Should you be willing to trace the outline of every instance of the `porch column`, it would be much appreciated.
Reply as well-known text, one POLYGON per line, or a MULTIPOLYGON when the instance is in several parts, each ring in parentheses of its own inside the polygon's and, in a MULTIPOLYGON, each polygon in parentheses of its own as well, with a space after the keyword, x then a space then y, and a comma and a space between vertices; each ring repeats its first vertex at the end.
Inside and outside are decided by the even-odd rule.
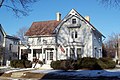
POLYGON ((21 58, 21 48, 19 51, 19 56, 18 54, 20 60, 21 58))
POLYGON ((77 48, 75 48, 75 59, 77 59, 77 48))
POLYGON ((68 59, 70 59, 70 47, 68 47, 68 59))
POLYGON ((55 60, 57 60, 57 56, 56 47, 55 47, 53 52, 54 56, 53 54, 53 60, 57 61, 55 60))
POLYGON ((29 60, 33 61, 33 49, 31 49, 31 59, 29 60))
POLYGON ((43 62, 44 54, 44 52, 43 54, 44 50, 42 46, 42 60, 43 62))

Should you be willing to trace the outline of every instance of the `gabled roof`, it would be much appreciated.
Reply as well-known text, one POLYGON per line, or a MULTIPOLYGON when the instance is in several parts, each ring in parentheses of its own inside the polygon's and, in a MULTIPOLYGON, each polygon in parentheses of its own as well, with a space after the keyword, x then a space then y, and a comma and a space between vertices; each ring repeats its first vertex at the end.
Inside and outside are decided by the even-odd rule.
POLYGON ((107 38, 99 31, 88 21, 82 16, 74 9, 70 10, 72 11, 73 10, 79 14, 88 24, 92 27, 92 29, 96 31, 100 34, 105 38, 107 38))
POLYGON ((49 21, 45 21, 37 22, 33 22, 31 26, 27 32, 26 32, 25 36, 31 36, 42 35, 40 36, 44 35, 48 35, 48 36, 53 34, 53 31, 61 21, 51 20, 49 21))
POLYGON ((14 40, 20 40, 18 37, 10 36, 11 35, 6 35, 6 38, 14 40))
MULTIPOLYGON (((65 16, 63 20, 61 20, 61 23, 63 23, 59 25, 61 25, 69 19, 68 17, 72 15, 72 16, 76 16, 76 18, 78 14, 82 19, 82 21, 83 21, 88 25, 90 25, 94 32, 95 31, 96 31, 100 34, 105 38, 105 36, 99 31, 88 21, 81 15, 74 9, 71 9, 69 13, 65 16)), ((61 29, 59 28, 62 26, 59 26, 53 31, 55 32, 59 30, 55 30, 57 29, 61 29)), ((78 18, 80 19, 79 16, 78 18)))

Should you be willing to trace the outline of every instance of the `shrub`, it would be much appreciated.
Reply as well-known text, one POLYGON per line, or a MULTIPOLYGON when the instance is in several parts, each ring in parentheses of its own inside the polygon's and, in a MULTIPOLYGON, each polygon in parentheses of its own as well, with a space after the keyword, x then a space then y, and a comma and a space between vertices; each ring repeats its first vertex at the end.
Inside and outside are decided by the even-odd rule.
POLYGON ((115 67, 116 63, 110 58, 101 58, 99 59, 107 65, 106 69, 116 68, 115 67))
POLYGON ((81 58, 77 60, 71 60, 73 59, 67 60, 62 60, 52 61, 51 63, 51 67, 54 69, 59 69, 66 70, 73 69, 71 70, 83 69, 98 70, 104 69, 115 68, 115 64, 116 65, 114 61, 111 60, 113 59, 105 59, 107 58, 103 59, 105 58, 95 59, 97 58, 83 57, 85 58, 81 58))
POLYGON ((62 70, 69 70, 71 66, 71 62, 68 60, 61 60, 60 66, 62 70))
POLYGON ((27 60, 26 60, 22 62, 25 62, 24 67, 27 68, 31 68, 32 66, 32 65, 31 61, 27 60))
POLYGON ((73 69, 77 69, 77 62, 73 60, 58 60, 56 61, 52 61, 51 64, 50 64, 53 69, 59 69, 66 70, 73 69))
POLYGON ((13 67, 17 68, 16 67, 17 60, 11 60, 10 62, 10 66, 13 67))
POLYGON ((96 69, 94 70, 98 69, 102 69, 101 68, 97 62, 97 59, 96 58, 84 57, 83 59, 82 57, 81 65, 80 63, 81 68, 86 69, 96 69))
POLYGON ((82 65, 82 58, 79 58, 77 61, 77 68, 80 69, 82 68, 81 63, 82 65))
POLYGON ((70 66, 70 69, 75 70, 79 69, 77 62, 78 61, 73 61, 70 66))
POLYGON ((107 67, 107 64, 106 64, 102 61, 99 59, 97 59, 97 63, 101 68, 102 69, 107 69, 108 65, 107 67))
POLYGON ((61 61, 59 60, 55 61, 52 61, 50 65, 53 69, 61 69, 61 65, 60 67, 61 61))
POLYGON ((11 60, 10 65, 12 66, 10 67, 19 68, 28 68, 32 67, 31 61, 25 60, 11 60))

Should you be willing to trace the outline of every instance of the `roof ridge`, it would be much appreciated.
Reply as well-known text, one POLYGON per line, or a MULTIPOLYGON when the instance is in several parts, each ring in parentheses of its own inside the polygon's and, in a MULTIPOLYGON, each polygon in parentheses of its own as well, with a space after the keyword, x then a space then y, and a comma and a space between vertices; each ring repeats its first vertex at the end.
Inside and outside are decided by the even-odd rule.
MULTIPOLYGON (((60 22, 56 20, 47 20, 45 21, 36 21, 32 23, 35 23, 40 22, 44 22, 55 21, 60 22)), ((60 19, 60 21, 61 21, 61 20, 60 19)))

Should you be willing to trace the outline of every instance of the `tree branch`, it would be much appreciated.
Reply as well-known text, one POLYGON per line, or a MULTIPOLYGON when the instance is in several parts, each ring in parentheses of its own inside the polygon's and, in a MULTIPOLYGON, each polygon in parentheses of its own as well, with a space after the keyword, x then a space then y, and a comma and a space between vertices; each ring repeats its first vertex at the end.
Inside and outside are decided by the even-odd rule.
POLYGON ((8 8, 12 9, 12 10, 15 14, 18 18, 19 17, 19 13, 20 13, 24 16, 27 16, 28 14, 28 13, 22 10, 17 9, 13 7, 6 5, 1 5, 4 6, 8 8))
POLYGON ((96 0, 98 1, 105 6, 106 6, 109 7, 107 6, 118 8, 120 9, 120 0, 96 0))
POLYGON ((2 5, 4 1, 5 0, 1 0, 0 5, 0 9, 2 5))
POLYGON ((27 16, 28 14, 28 12, 32 11, 30 10, 28 5, 32 4, 30 3, 34 3, 40 0, 7 0, 9 1, 5 0, 0 0, 1 1, 0 4, 0 8, 3 6, 4 6, 11 9, 15 14, 17 17, 20 17, 21 13, 23 16, 27 16), (5 1, 6 1, 6 2, 5 3, 5 1), (3 3, 4 3, 5 4, 3 4, 3 3))

